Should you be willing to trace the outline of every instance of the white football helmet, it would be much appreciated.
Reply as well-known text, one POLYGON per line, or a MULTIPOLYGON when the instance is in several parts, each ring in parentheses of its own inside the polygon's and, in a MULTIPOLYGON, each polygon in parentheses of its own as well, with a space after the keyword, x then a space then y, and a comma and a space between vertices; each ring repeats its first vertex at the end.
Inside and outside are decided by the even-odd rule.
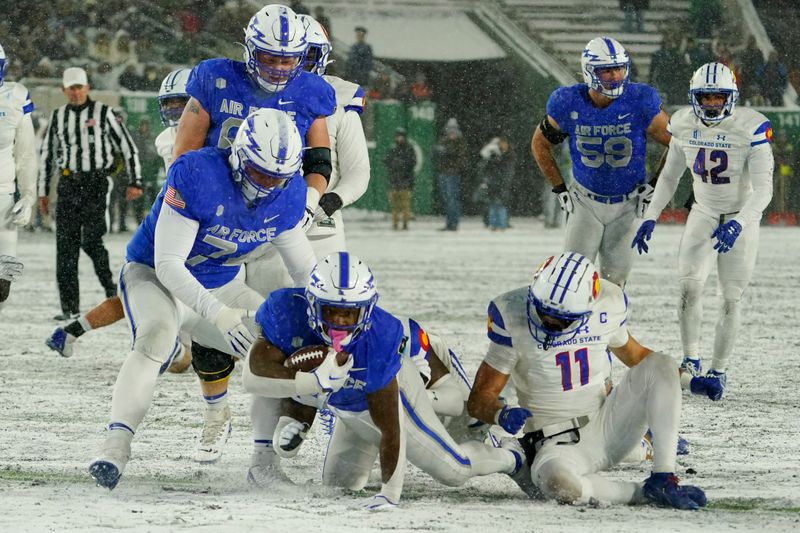
POLYGON ((690 103, 696 116, 702 120, 711 123, 718 122, 732 114, 739 95, 735 75, 731 69, 720 63, 707 63, 699 68, 692 77, 688 94, 690 103), (725 102, 721 105, 702 105, 698 98, 703 94, 722 94, 725 98, 725 102))
POLYGON ((615 99, 623 94, 625 86, 629 79, 630 73, 630 59, 624 47, 617 41, 609 37, 598 37, 588 42, 582 53, 581 62, 582 74, 585 82, 589 87, 609 98, 615 99), (623 77, 619 82, 602 83, 596 70, 622 66, 626 69, 623 77))
POLYGON ((329 330, 344 330, 349 333, 341 342, 343 347, 351 346, 360 334, 370 328, 372 313, 378 298, 376 281, 369 267, 357 257, 347 252, 337 252, 329 255, 317 264, 312 271, 305 291, 308 307, 309 326, 317 332, 327 344, 334 345, 329 330), (323 315, 323 306, 343 308, 356 308, 360 310, 357 322, 351 326, 335 325, 324 320, 323 315))
POLYGON ((533 337, 546 346, 557 340, 561 342, 575 337, 588 320, 598 296, 600 284, 599 274, 591 261, 579 253, 567 251, 556 257, 550 256, 537 271, 529 288, 528 293, 527 315, 530 331, 533 337))
POLYGON ((330 56, 332 52, 332 46, 329 40, 327 32, 319 22, 309 15, 302 14, 298 14, 298 17, 304 25, 306 29, 307 38, 309 45, 306 60, 306 70, 320 76, 324 75, 327 65, 331 63, 330 56))
POLYGON ((229 162, 232 169, 234 179, 240 186, 243 195, 248 202, 253 203, 266 199, 273 200, 298 173, 302 164, 302 154, 303 143, 297 127, 289 115, 281 111, 269 108, 261 108, 250 114, 240 126, 231 147, 229 162), (264 187, 255 182, 248 173, 248 168, 277 179, 285 180, 279 186, 264 187))
POLYGON ((186 87, 191 70, 187 68, 181 68, 172 71, 165 77, 161 84, 158 96, 159 110, 161 118, 162 124, 167 127, 172 127, 177 126, 184 107, 190 96, 187 92, 186 87), (179 107, 166 107, 167 102, 171 100, 179 100, 183 100, 183 106, 179 107))
POLYGON ((304 69, 308 44, 305 27, 291 8, 278 4, 272 4, 264 7, 251 18, 245 32, 245 38, 243 58, 248 72, 260 87, 269 92, 279 92, 304 69), (265 65, 259 62, 257 56, 259 52, 283 58, 294 58, 294 63, 289 69, 265 65))
POLYGON ((7 68, 7 57, 1 44, 0 46, 0 86, 2 86, 7 68))

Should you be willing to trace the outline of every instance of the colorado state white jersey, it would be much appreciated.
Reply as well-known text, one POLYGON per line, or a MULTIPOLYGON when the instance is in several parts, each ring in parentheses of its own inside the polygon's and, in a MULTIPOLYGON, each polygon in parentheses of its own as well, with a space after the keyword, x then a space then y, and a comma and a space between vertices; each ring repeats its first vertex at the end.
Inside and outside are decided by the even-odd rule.
MULTIPOLYGON (((770 150, 772 131, 769 120, 761 113, 746 107, 736 107, 732 115, 713 126, 706 126, 695 114, 690 106, 677 111, 670 120, 668 130, 673 137, 668 150, 680 150, 685 158, 685 164, 692 172, 695 201, 712 214, 728 214, 740 211, 752 193, 751 169, 747 161, 756 150, 770 150)), ((771 177, 772 169, 752 169, 752 173, 768 171, 771 177)))
POLYGON ((606 397, 606 385, 611 373, 611 356, 606 347, 620 347, 628 341, 626 324, 628 303, 622 289, 607 280, 601 279, 598 299, 595 303, 594 310, 587 323, 574 338, 559 342, 546 348, 531 335, 527 318, 528 286, 520 288, 496 297, 489 305, 488 335, 491 342, 484 362, 503 374, 510 375, 516 389, 519 405, 530 410, 534 416, 525 423, 524 431, 534 431, 551 424, 594 413, 603 405, 606 397))
POLYGON ((167 127, 155 138, 155 145, 157 152, 164 160, 165 169, 168 170, 173 160, 173 149, 175 142, 177 131, 177 127, 167 127))
POLYGON ((25 182, 35 184, 37 166, 33 128, 31 124, 29 139, 23 139, 18 136, 18 130, 23 120, 29 120, 33 107, 28 90, 21 84, 5 81, 0 86, 0 194, 13 194, 15 190, 15 180, 17 169, 34 172, 25 182), (15 161, 15 143, 30 145, 33 159, 29 161, 15 161))

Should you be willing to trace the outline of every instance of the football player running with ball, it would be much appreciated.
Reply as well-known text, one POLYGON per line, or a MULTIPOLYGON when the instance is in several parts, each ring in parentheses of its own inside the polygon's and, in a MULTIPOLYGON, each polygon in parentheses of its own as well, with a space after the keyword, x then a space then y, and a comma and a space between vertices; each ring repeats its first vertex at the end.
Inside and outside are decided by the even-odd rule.
POLYGON ((682 509, 698 509, 706 504, 705 494, 698 487, 679 485, 675 473, 681 398, 679 378, 671 357, 644 347, 627 332, 628 300, 620 287, 600 277, 590 260, 575 252, 566 252, 547 259, 534 276, 531 285, 500 295, 488 305, 490 346, 476 376, 468 404, 469 414, 485 422, 500 424, 508 433, 526 432, 520 442, 529 462, 533 481, 544 496, 566 504, 614 503, 650 503, 682 509), (619 463, 638 445, 648 426, 652 432, 653 463, 651 476, 644 482, 615 481, 594 474, 619 463), (630 369, 608 394, 611 372, 611 352, 630 369), (498 398, 512 375, 519 406, 504 405, 498 398))
POLYGON ((645 163, 647 136, 665 146, 670 143, 666 128, 668 116, 661 108, 661 101, 656 90, 647 85, 629 82, 631 64, 627 53, 620 43, 608 37, 597 37, 587 44, 580 59, 585 83, 557 89, 551 94, 547 103, 547 115, 535 131, 531 145, 533 154, 541 171, 550 183, 568 217, 564 249, 576 251, 598 263, 602 277, 623 286, 631 269, 633 254, 628 245, 636 230, 635 217, 642 217, 654 189, 647 181, 645 163), (567 186, 553 156, 553 147, 568 138, 573 168, 574 181, 567 186))
POLYGON ((715 400, 721 399, 725 391, 727 363, 741 326, 741 299, 754 271, 759 239, 759 222, 772 197, 773 155, 771 147, 772 130, 768 118, 753 109, 735 106, 739 94, 733 72, 722 63, 708 63, 699 68, 691 78, 689 96, 691 105, 676 112, 668 125, 672 137, 667 158, 650 206, 632 244, 641 253, 646 253, 658 217, 676 191, 680 177, 687 167, 691 170, 695 202, 688 217, 678 252, 680 291, 678 311, 684 355, 681 380, 683 388, 715 400), (702 311, 701 297, 704 283, 716 262, 722 303, 716 325, 712 363, 706 374, 702 374, 699 346, 702 311))

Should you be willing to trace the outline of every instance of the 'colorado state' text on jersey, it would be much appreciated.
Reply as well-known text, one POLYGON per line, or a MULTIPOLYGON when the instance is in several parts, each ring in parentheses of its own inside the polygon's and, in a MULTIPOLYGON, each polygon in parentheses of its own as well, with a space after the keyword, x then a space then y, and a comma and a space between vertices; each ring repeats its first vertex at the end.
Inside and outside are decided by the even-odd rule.
POLYGON ((212 289, 223 285, 233 279, 250 254, 259 253, 262 246, 268 246, 277 235, 296 226, 304 213, 306 186, 299 174, 289 181, 285 189, 271 202, 264 201, 249 208, 242 195, 238 184, 234 182, 227 158, 231 150, 204 148, 183 154, 170 165, 167 179, 147 216, 127 246, 127 260, 154 267, 155 227, 164 202, 183 216, 199 222, 198 234, 185 264, 191 273, 205 288, 212 289))
POLYGON ((321 77, 303 71, 281 91, 274 93, 267 93, 251 80, 243 62, 219 58, 202 61, 192 70, 187 85, 187 93, 198 101, 210 116, 210 124, 204 146, 224 148, 229 147, 242 121, 252 112, 260 108, 271 108, 283 111, 292 116, 303 140, 313 121, 319 117, 326 117, 335 111, 336 103, 334 90, 321 77))
POLYGON ((14 160, 14 146, 18 127, 24 116, 30 114, 34 107, 27 89, 19 83, 5 81, 0 87, 0 194, 13 194, 15 190, 15 182, 16 164, 14 160))
MULTIPOLYGON (((406 341, 400 320, 376 306, 373 311, 371 328, 357 337, 354 345, 349 347, 354 363, 343 389, 331 394, 327 403, 338 409, 357 412, 367 410, 366 396, 382 389, 393 379, 400 369, 402 353, 405 349, 406 341)), ((298 349, 307 346, 325 343, 308 324, 307 305, 303 288, 286 288, 272 292, 258 310, 255 319, 265 338, 288 356, 298 349)))
POLYGON ((606 395, 606 379, 610 377, 611 364, 607 346, 618 347, 627 343, 627 298, 618 286, 606 280, 600 280, 600 293, 588 322, 574 338, 556 342, 546 348, 531 335, 526 315, 528 287, 520 288, 496 297, 489 305, 488 336, 491 342, 484 361, 499 372, 510 375, 517 390, 519 404, 533 412, 534 416, 526 423, 525 431, 533 431, 547 425, 594 413, 603 405, 606 395))
POLYGON ((580 84, 559 88, 552 93, 547 103, 547 114, 555 120, 562 132, 568 135, 574 177, 579 184, 596 194, 608 196, 628 194, 645 181, 646 132, 654 117, 660 112, 661 101, 656 90, 645 84, 627 83, 623 94, 605 108, 596 108, 589 97, 587 84, 580 84))
POLYGON ((748 165, 749 156, 756 150, 768 149, 772 138, 772 131, 769 120, 761 113, 746 107, 736 107, 734 113, 714 126, 706 126, 694 113, 690 106, 676 111, 667 126, 672 138, 670 149, 675 148, 683 152, 687 166, 692 172, 694 196, 697 203, 711 210, 713 214, 734 213, 740 210, 753 190, 748 165))

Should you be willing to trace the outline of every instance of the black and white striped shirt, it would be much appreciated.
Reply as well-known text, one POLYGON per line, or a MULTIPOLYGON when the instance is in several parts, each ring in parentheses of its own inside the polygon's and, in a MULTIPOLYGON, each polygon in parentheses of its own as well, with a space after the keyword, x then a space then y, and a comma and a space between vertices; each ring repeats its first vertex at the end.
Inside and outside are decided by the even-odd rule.
POLYGON ((124 158, 132 186, 141 186, 141 171, 138 150, 120 116, 108 105, 88 99, 85 103, 79 106, 64 105, 53 111, 50 116, 50 121, 41 147, 39 185, 39 196, 45 196, 49 193, 50 180, 54 171, 76 173, 110 170, 114 162, 114 152, 120 153, 124 158))

